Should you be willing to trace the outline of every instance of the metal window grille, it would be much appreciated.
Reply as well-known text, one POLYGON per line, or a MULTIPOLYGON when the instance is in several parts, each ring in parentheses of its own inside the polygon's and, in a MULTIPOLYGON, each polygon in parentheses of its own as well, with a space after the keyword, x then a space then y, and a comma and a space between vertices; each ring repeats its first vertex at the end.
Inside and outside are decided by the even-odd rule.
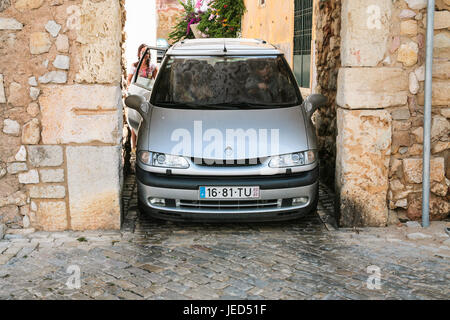
POLYGON ((301 87, 310 87, 310 71, 311 51, 312 29, 313 0, 295 0, 294 27, 294 69, 298 82, 301 87))

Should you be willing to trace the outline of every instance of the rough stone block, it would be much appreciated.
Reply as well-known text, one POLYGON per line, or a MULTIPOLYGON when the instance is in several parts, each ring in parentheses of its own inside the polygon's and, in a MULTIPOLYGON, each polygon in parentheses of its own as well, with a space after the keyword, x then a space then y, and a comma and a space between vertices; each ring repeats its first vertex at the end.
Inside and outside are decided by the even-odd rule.
POLYGON ((39 82, 43 84, 52 83, 62 84, 67 82, 67 72, 63 71, 52 71, 50 72, 49 72, 40 77, 39 78, 39 82))
POLYGON ((413 9, 418 10, 426 8, 427 4, 427 0, 405 0, 407 3, 409 7, 409 8, 413 9))
POLYGON ((32 54, 40 54, 48 52, 52 44, 50 38, 47 33, 43 32, 35 32, 30 34, 30 45, 29 43, 31 55, 32 54))
POLYGON ((28 146, 28 155, 30 163, 35 167, 59 166, 63 164, 63 154, 62 147, 58 146, 49 146, 37 145, 35 146, 28 146))
MULTIPOLYGON (((11 6, 11 0, 1 0, 0 3, 0 12, 4 11, 5 10, 11 6)), ((1 240, 1 236, 0 238, 1 240)))
POLYGON ((56 46, 58 52, 67 53, 69 50, 69 41, 67 36, 62 34, 59 34, 55 42, 56 46))
POLYGON ((26 91, 24 87, 18 83, 14 82, 13 81, 10 85, 9 90, 8 103, 12 105, 17 107, 21 107, 24 106, 27 100, 26 93, 26 91))
POLYGON ((385 110, 350 110, 338 109, 337 114, 338 133, 336 145, 337 152, 336 169, 336 184, 340 201, 340 215, 339 222, 341 226, 349 227, 354 226, 385 226, 388 218, 387 197, 389 182, 388 178, 391 146, 391 117, 389 112, 385 110))
POLYGON ((47 183, 51 183, 64 182, 64 170, 62 169, 43 169, 39 171, 42 182, 47 183))
POLYGON ((418 29, 417 21, 413 20, 405 20, 407 21, 402 21, 400 25, 400 34, 403 35, 409 36, 413 36, 417 35, 418 29))
POLYGON ((419 48, 417 43, 411 41, 409 42, 401 45, 398 51, 397 60, 400 62, 402 62, 404 66, 408 67, 412 66, 417 63, 418 59, 418 56, 419 48))
POLYGON ((38 97, 40 93, 40 89, 39 88, 31 87, 30 90, 30 98, 33 100, 37 100, 38 97))
POLYGON ((394 132, 392 138, 392 152, 395 153, 398 151, 399 147, 409 147, 411 144, 411 137, 409 132, 405 131, 401 131, 397 132, 394 132))
POLYGON ((450 55, 450 31, 445 31, 434 35, 434 44, 433 57, 436 58, 448 59, 450 55))
MULTIPOLYGON (((405 179, 408 183, 418 184, 422 183, 422 165, 423 161, 419 158, 411 158, 407 159, 403 159, 403 171, 405 179)), ((439 157, 437 158, 432 158, 430 162, 430 177, 431 181, 441 182, 444 178, 444 157, 439 157)))
POLYGON ((68 229, 68 225, 66 209, 66 203, 63 201, 41 201, 38 206, 38 209, 36 215, 37 224, 36 228, 40 230, 47 231, 63 231, 68 229))
POLYGON ((45 26, 46 31, 50 33, 52 37, 56 37, 61 29, 61 25, 57 24, 54 20, 49 20, 45 26))
POLYGON ((6 18, 0 17, 0 30, 20 30, 23 28, 23 24, 13 18, 6 18))
POLYGON ((410 111, 408 107, 406 106, 402 106, 404 107, 399 107, 392 110, 392 119, 397 120, 408 120, 410 117, 410 111))
POLYGON ((360 109, 383 108, 393 106, 406 105, 407 101, 407 95, 409 88, 409 84, 408 73, 399 68, 383 68, 340 68, 338 77, 337 104, 343 108, 356 109, 360 109))
MULTIPOLYGON (((445 218, 449 215, 450 211, 450 202, 443 198, 430 194, 430 220, 441 220, 445 218)), ((408 197, 409 206, 407 211, 407 215, 409 219, 414 220, 420 220, 422 215, 422 197, 421 193, 411 193, 408 197)))
POLYGON ((31 198, 48 199, 60 199, 65 198, 66 194, 65 188, 64 186, 56 185, 47 185, 43 186, 31 186, 29 189, 29 194, 31 198))
POLYGON ((121 112, 121 89, 117 86, 89 85, 75 85, 62 87, 56 86, 51 86, 44 88, 43 93, 40 97, 40 101, 42 116, 42 139, 45 144, 80 143, 98 142, 119 144, 121 137, 119 133, 122 127, 121 123, 122 119, 121 112))
POLYGON ((5 119, 3 122, 3 133, 14 136, 19 136, 20 132, 20 125, 17 121, 9 119, 5 119))
POLYGON ((34 118, 23 126, 22 135, 22 143, 28 145, 38 144, 40 140, 40 124, 38 119, 34 118))
POLYGON ((28 84, 31 86, 38 86, 38 84, 35 76, 31 76, 33 77, 29 77, 28 80, 28 84))
POLYGON ((450 149, 450 141, 443 142, 441 141, 436 141, 438 142, 434 143, 431 150, 433 154, 439 153, 446 150, 450 149))
POLYGON ((80 7, 82 19, 82 23, 77 33, 77 42, 80 43, 78 55, 80 58, 80 65, 78 73, 76 75, 76 81, 80 83, 120 83, 121 75, 121 68, 120 64, 121 54, 121 39, 122 35, 121 14, 121 10, 119 1, 113 0, 106 0, 101 2, 83 1, 80 7), (102 13, 100 16, 98 12, 102 13))
POLYGON ((102 229, 120 229, 120 179, 119 175, 120 169, 120 147, 106 147, 85 146, 73 147, 69 146, 66 150, 67 166, 67 173, 71 226, 75 230, 102 229))
POLYGON ((29 104, 26 111, 27 111, 27 113, 33 117, 35 117, 39 114, 40 110, 40 109, 39 105, 35 102, 33 102, 29 104))
POLYGON ((438 79, 446 80, 450 79, 450 61, 442 60, 438 59, 434 59, 433 64, 433 78, 438 79))
MULTIPOLYGON (((450 28, 450 11, 444 10, 442 11, 435 11, 434 18, 434 29, 437 30, 442 29, 446 29, 450 28)), ((427 24, 427 17, 425 14, 423 21, 424 26, 428 25, 427 24)))
POLYGON ((392 0, 379 0, 375 2, 370 0, 342 0, 341 52, 342 66, 375 66, 384 59, 387 48, 390 29, 392 10, 392 0))
MULTIPOLYGON (((446 106, 450 105, 450 92, 449 88, 450 84, 450 81, 438 80, 433 80, 432 87, 432 105, 435 106, 446 106)), ((423 91, 418 94, 418 104, 422 106, 424 105, 424 91, 423 91)))
POLYGON ((400 12, 399 17, 401 19, 407 19, 414 18, 416 16, 416 12, 412 10, 408 9, 404 9, 400 12))
POLYGON ((40 8, 44 2, 44 0, 17 0, 15 3, 15 8, 20 11, 22 12, 27 10, 36 9, 40 8))
POLYGON ((70 66, 70 59, 68 56, 62 55, 57 55, 53 63, 53 66, 56 68, 61 69, 68 70, 70 66))
POLYGON ((12 174, 16 174, 20 172, 27 171, 28 169, 27 164, 22 162, 11 162, 13 163, 8 163, 7 168, 8 173, 12 174))
POLYGON ((4 83, 3 76, 4 75, 0 74, 0 103, 6 103, 6 97, 4 87, 4 83))
POLYGON ((25 173, 22 173, 18 175, 19 181, 20 183, 25 184, 35 184, 39 183, 39 175, 37 170, 31 170, 25 173))
POLYGON ((439 115, 437 115, 432 117, 431 132, 431 138, 434 142, 434 140, 443 139, 448 140, 450 131, 450 123, 446 118, 439 115))
POLYGON ((22 219, 17 206, 13 205, 8 205, 10 206, 0 207, 0 224, 4 224, 9 225, 13 224, 21 227, 21 221, 22 219))
POLYGON ((21 145, 23 146, 20 146, 19 151, 17 152, 15 156, 15 160, 18 161, 25 162, 27 154, 25 146, 21 145))

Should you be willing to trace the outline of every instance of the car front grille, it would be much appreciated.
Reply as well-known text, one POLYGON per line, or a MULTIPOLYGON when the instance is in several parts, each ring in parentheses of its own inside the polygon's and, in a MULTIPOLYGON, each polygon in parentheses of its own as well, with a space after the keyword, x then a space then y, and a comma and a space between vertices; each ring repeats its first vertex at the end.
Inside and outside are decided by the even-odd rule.
POLYGON ((215 167, 237 167, 252 166, 256 166, 261 165, 264 159, 258 158, 247 159, 235 160, 216 160, 212 159, 196 158, 192 157, 191 160, 194 163, 200 166, 215 167))
POLYGON ((221 201, 187 200, 179 200, 179 208, 194 209, 192 208, 201 209, 247 209, 270 208, 276 208, 281 206, 281 201, 275 200, 227 200, 221 201))

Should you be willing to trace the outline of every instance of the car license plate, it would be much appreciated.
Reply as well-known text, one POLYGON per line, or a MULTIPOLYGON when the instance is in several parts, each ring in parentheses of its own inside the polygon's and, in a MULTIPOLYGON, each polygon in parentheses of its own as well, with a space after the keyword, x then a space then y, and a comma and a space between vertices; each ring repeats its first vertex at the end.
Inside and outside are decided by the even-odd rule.
POLYGON ((260 190, 259 186, 241 187, 208 187, 204 186, 199 188, 199 198, 202 199, 256 199, 260 198, 260 190))

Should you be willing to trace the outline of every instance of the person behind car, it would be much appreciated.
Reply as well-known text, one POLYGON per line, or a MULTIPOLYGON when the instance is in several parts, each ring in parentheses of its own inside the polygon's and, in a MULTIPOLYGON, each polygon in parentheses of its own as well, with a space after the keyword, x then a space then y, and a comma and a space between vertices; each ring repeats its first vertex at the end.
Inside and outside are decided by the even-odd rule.
MULTIPOLYGON (((151 60, 151 56, 150 51, 148 51, 144 58, 144 59, 140 68, 138 76, 151 79, 155 79, 157 74, 158 70, 156 65, 151 63, 150 60, 151 60)), ((128 84, 129 86, 132 80, 132 79, 135 74, 137 67, 146 50, 146 46, 145 44, 141 44, 138 49, 138 61, 132 64, 128 72, 128 78, 127 76, 128 84)))
MULTIPOLYGON (((155 79, 157 74, 158 70, 156 66, 150 62, 151 58, 150 51, 148 51, 144 58, 140 68, 138 76, 141 77, 151 79, 155 79)), ((127 81, 128 87, 131 83, 132 79, 135 74, 140 61, 144 54, 146 50, 146 44, 141 44, 138 49, 138 61, 132 64, 130 68, 128 74, 127 81)), ((132 150, 136 150, 136 144, 137 140, 136 137, 136 133, 131 126, 127 117, 128 124, 130 128, 131 132, 131 142, 132 150)))

